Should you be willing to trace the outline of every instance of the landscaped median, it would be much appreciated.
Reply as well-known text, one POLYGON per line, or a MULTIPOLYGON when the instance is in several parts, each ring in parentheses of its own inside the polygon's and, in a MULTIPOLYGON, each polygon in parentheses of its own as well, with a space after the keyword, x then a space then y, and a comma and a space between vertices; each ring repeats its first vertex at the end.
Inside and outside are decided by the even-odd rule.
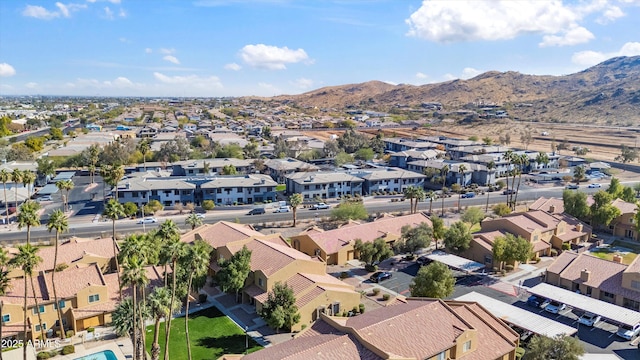
MULTIPOLYGON (((192 359, 196 360, 203 359, 216 359, 225 354, 243 354, 246 350, 250 353, 263 348, 252 339, 248 337, 248 349, 246 349, 247 338, 244 331, 215 307, 209 308, 189 315, 189 331, 192 355, 192 359)), ((169 346, 171 360, 187 359, 184 317, 172 319, 169 346)), ((150 353, 153 340, 153 325, 147 327, 146 342, 147 352, 150 353)), ((159 358, 163 358, 165 332, 163 323, 160 327, 159 342, 161 353, 159 358)))

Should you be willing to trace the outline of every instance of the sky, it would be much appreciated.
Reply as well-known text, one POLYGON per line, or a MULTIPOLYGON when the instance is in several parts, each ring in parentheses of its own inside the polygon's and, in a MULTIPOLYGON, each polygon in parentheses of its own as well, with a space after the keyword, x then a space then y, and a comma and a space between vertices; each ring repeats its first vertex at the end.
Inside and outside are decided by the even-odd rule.
POLYGON ((525 74, 560 75, 577 72, 612 57, 640 55, 640 0, 587 0, 561 1, 489 0, 175 0, 2 0, 0 4, 0 95, 140 96, 171 97, 270 96, 301 93, 324 87, 377 80, 395 84, 423 84, 470 78, 486 71, 517 71, 525 74))

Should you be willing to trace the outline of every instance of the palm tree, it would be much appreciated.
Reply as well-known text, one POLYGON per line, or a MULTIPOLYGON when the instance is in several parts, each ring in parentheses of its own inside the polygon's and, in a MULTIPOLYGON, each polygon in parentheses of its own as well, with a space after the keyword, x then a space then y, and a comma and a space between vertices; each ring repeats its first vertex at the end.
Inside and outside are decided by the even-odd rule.
MULTIPOLYGON (((0 297, 5 296, 8 290, 11 286, 11 281, 8 275, 10 267, 9 266, 9 260, 7 252, 2 248, 0 248, 0 297)), ((3 300, 0 300, 0 317, 3 310, 3 300)), ((2 322, 0 318, 0 339, 2 339, 2 322)), ((1 350, 0 352, 0 360, 3 359, 1 350)))
POLYGON ((435 191, 429 190, 431 191, 426 192, 425 194, 425 198, 429 200, 430 204, 429 205, 429 213, 431 216, 432 210, 433 201, 436 199, 437 199, 437 195, 435 191))
POLYGON ((101 151, 101 148, 96 144, 92 144, 88 149, 88 156, 87 160, 88 164, 87 166, 90 174, 91 184, 95 183, 94 182, 96 168, 99 160, 99 155, 101 151))
POLYGON ((74 189, 74 184, 72 180, 68 179, 64 179, 66 180, 60 180, 55 183, 57 188, 62 191, 62 190, 66 191, 66 194, 64 204, 65 213, 66 212, 70 209, 68 209, 69 197, 70 190, 74 189))
POLYGON ((131 297, 126 297, 117 304, 115 309, 112 315, 112 325, 116 334, 119 336, 128 336, 131 338, 133 334, 132 330, 134 325, 132 321, 133 317, 133 302, 131 297))
POLYGON ((138 149, 142 155, 143 157, 144 170, 146 173, 146 155, 149 153, 151 149, 149 141, 147 139, 143 139, 138 145, 138 149))
POLYGON ((542 165, 543 168, 547 166, 548 165, 550 161, 549 157, 547 153, 540 151, 537 155, 535 161, 537 164, 542 165))
POLYGON ((188 276, 187 288, 185 316, 185 330, 187 345, 188 360, 191 360, 191 353, 189 331, 188 325, 189 315, 189 294, 191 290, 198 292, 200 286, 192 290, 193 281, 194 277, 198 278, 206 276, 210 260, 210 254, 212 250, 211 246, 204 241, 198 240, 192 246, 188 247, 186 254, 183 258, 186 263, 190 265, 189 278, 188 276))
POLYGON ((526 167, 529 163, 529 158, 527 154, 521 154, 519 157, 519 162, 520 168, 518 176, 518 183, 515 194, 513 205, 513 209, 515 210, 519 189, 521 182, 521 178, 522 174, 525 170, 526 167))
POLYGON ((171 294, 167 287, 156 287, 153 292, 149 295, 148 302, 149 307, 154 320, 154 326, 153 341, 151 351, 151 360, 159 360, 160 356, 159 336, 160 330, 160 321, 162 318, 167 319, 174 313, 177 311, 177 307, 171 308, 171 294))
POLYGON ((112 188, 115 187, 115 199, 118 199, 118 184, 124 176, 124 168, 120 165, 106 165, 101 168, 101 175, 106 183, 110 185, 112 188))
POLYGON ((404 198, 410 200, 410 213, 414 213, 414 200, 416 197, 416 195, 418 188, 413 186, 410 186, 404 189, 404 198))
POLYGON ((443 190, 442 197, 442 203, 441 201, 442 207, 442 215, 444 218, 444 189, 446 185, 447 174, 449 173, 449 167, 448 165, 444 165, 441 169, 442 185, 443 190))
MULTIPOLYGON (((465 183, 465 177, 464 179, 465 172, 467 169, 465 165, 464 164, 460 164, 458 167, 458 172, 460 176, 461 182, 461 186, 463 189, 466 184, 465 183)), ((461 192, 459 192, 458 207, 458 213, 460 213, 461 192)))
MULTIPOLYGON (((163 244, 163 248, 164 257, 172 263, 172 274, 171 295, 170 308, 173 308, 175 303, 176 282, 177 284, 176 278, 178 270, 178 261, 183 255, 184 257, 186 243, 181 242, 178 237, 174 237, 168 242, 163 244)), ((164 355, 164 360, 169 359, 169 342, 172 317, 169 317, 166 322, 164 355)))
POLYGON ((37 164, 37 170, 38 176, 42 176, 46 179, 47 176, 52 176, 55 174, 56 170, 56 165, 53 161, 48 159, 44 157, 43 157, 36 160, 37 164))
MULTIPOLYGON (((162 223, 156 235, 162 240, 162 245, 166 244, 179 237, 180 232, 176 224, 171 220, 167 220, 162 223)), ((168 280, 168 264, 170 259, 165 256, 163 261, 164 265, 164 286, 167 286, 168 280)))
MULTIPOLYGON (((42 262, 42 258, 37 255, 39 249, 27 243, 26 245, 18 246, 18 253, 11 261, 14 266, 23 269, 24 285, 24 292, 23 307, 24 323, 23 327, 24 339, 27 339, 27 286, 28 288, 27 278, 30 278, 31 287, 35 305, 36 312, 38 316, 42 339, 46 339, 39 308, 38 297, 35 291, 35 288, 33 280, 33 270, 42 262)), ((26 345, 23 354, 26 360, 26 345)))
POLYGON ((40 215, 37 213, 40 209, 40 205, 34 201, 29 200, 20 206, 20 211, 17 217, 18 228, 21 229, 26 226, 27 230, 27 244, 30 244, 31 235, 30 231, 32 227, 36 227, 41 225, 40 220, 40 215))
POLYGON ((18 208, 18 184, 20 184, 22 180, 22 172, 18 169, 14 169, 11 174, 11 179, 14 184, 15 188, 15 203, 16 211, 18 208))
POLYGON ((57 209, 51 215, 47 224, 47 227, 50 233, 54 228, 56 232, 55 237, 55 247, 53 269, 51 273, 51 278, 54 297, 54 301, 56 305, 58 316, 61 338, 64 340, 66 336, 62 320, 62 312, 59 305, 57 294, 57 290, 55 278, 55 274, 57 270, 57 262, 59 246, 59 241, 60 233, 68 230, 68 221, 65 215, 61 210, 57 209))
POLYGON ((203 223, 202 219, 197 215, 199 214, 192 213, 186 218, 185 223, 190 226, 191 226, 192 230, 193 230, 197 227, 202 225, 203 223))
POLYGON ((3 184, 4 198, 6 221, 7 226, 9 223, 9 207, 6 189, 6 185, 11 179, 11 175, 8 171, 8 170, 4 168, 0 170, 0 182, 4 183, 3 184))
MULTIPOLYGON (((507 161, 506 174, 506 185, 507 195, 509 195, 509 178, 511 163, 512 157, 513 159, 513 154, 514 154, 512 150, 507 150, 503 155, 503 160, 507 161)), ((507 197, 507 202, 509 201, 509 197, 507 197)))
POLYGON ((144 336, 144 331, 143 323, 138 324, 139 317, 138 315, 138 306, 137 293, 140 286, 144 292, 144 288, 149 281, 146 275, 146 272, 144 266, 144 261, 135 255, 133 255, 125 260, 123 267, 123 273, 122 280, 124 284, 128 284, 132 287, 133 309, 133 320, 134 324, 133 328, 134 360, 138 359, 140 356, 140 350, 139 336, 144 336))
POLYGON ((418 186, 415 195, 415 201, 414 206, 413 213, 417 213, 418 209, 418 205, 420 201, 424 201, 426 194, 423 187, 422 186, 418 186))
POLYGON ((297 208, 303 203, 303 199, 302 194, 298 193, 294 193, 289 197, 289 201, 291 205, 293 217, 293 227, 297 226, 296 225, 297 217, 297 208))
POLYGON ((512 153, 511 158, 511 163, 514 164, 514 168, 512 176, 511 185, 511 192, 508 197, 509 197, 509 204, 511 204, 511 206, 516 207, 513 203, 515 192, 515 186, 516 174, 519 174, 521 169, 521 156, 516 153, 512 153))
POLYGON ((36 175, 33 172, 29 171, 25 171, 22 175, 22 182, 25 187, 27 190, 27 198, 31 198, 32 186, 29 186, 34 184, 36 179, 36 175))
POLYGON ((112 220, 112 230, 113 252, 115 261, 116 269, 120 291, 120 299, 122 299, 122 295, 119 264, 117 256, 116 230, 115 221, 121 217, 125 216, 124 209, 122 205, 114 199, 110 199, 106 205, 103 214, 106 217, 112 220))
MULTIPOLYGON (((496 166, 494 161, 489 161, 486 166, 488 171, 487 174, 488 178, 489 177, 492 175, 490 174, 496 166)), ((490 195, 490 191, 487 191, 487 199, 486 203, 485 212, 488 212, 489 199, 490 195)), ((487 184, 489 181, 490 180, 487 180, 487 184)))

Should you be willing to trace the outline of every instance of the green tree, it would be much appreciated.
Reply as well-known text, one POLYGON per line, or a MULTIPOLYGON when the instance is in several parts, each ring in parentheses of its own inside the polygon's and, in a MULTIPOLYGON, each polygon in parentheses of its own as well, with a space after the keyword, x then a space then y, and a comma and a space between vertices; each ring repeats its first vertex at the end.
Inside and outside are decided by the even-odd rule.
POLYGON ((323 151, 326 157, 335 157, 341 150, 337 142, 338 141, 333 140, 329 140, 325 141, 323 149, 323 151))
POLYGON ((3 184, 3 186, 5 211, 6 220, 5 218, 5 224, 9 224, 9 205, 7 196, 6 187, 7 182, 11 181, 11 175, 6 168, 2 168, 4 169, 0 169, 0 180, 3 184))
POLYGON ((238 173, 234 165, 230 164, 226 165, 224 165, 222 169, 222 175, 237 175, 238 173))
POLYGON ((188 215, 186 219, 185 218, 185 223, 190 226, 193 231, 196 227, 203 225, 203 222, 202 220, 197 214, 193 213, 189 215, 188 215))
POLYGON ((296 225, 297 219, 297 209, 303 202, 303 198, 302 194, 298 193, 293 193, 289 198, 289 202, 291 206, 292 210, 293 220, 293 227, 297 226, 296 225))
POLYGON ((30 198, 32 194, 33 186, 31 186, 35 183, 36 177, 36 176, 33 172, 29 171, 24 171, 22 175, 22 182, 23 186, 27 189, 27 198, 30 198))
MULTIPOLYGON (((51 282, 53 290, 54 300, 54 304, 59 304, 57 293, 57 288, 55 279, 55 275, 58 263, 59 239, 60 233, 68 231, 68 221, 65 215, 61 210, 57 209, 50 216, 47 226, 48 231, 51 232, 55 230, 55 246, 53 267, 54 271, 51 271, 51 282)), ((66 335, 62 319, 62 313, 60 306, 56 306, 59 324, 60 337, 65 340, 66 335)))
POLYGON ((141 288, 144 293, 144 289, 149 280, 146 275, 145 265, 144 261, 134 254, 132 256, 125 259, 123 266, 122 282, 131 286, 132 290, 132 295, 133 313, 132 320, 134 324, 132 330, 133 334, 134 356, 133 355, 134 360, 141 357, 141 351, 139 338, 145 334, 143 324, 140 320, 139 314, 140 308, 138 300, 138 292, 141 288))
MULTIPOLYGON (((160 356, 159 336, 160 332, 160 323, 163 318, 166 319, 179 311, 180 306, 177 302, 173 308, 171 308, 171 295, 169 289, 165 287, 156 287, 152 293, 148 296, 148 305, 154 320, 154 325, 153 340, 151 350, 151 356, 152 360, 159 360, 160 356)), ((114 317, 114 323, 116 322, 114 317)))
POLYGON ((370 148, 366 147, 365 148, 361 148, 356 151, 355 154, 355 159, 367 161, 369 161, 373 159, 375 155, 374 151, 370 148))
POLYGON ((623 186, 618 178, 614 177, 612 177, 610 181, 609 187, 607 188, 606 192, 611 195, 611 199, 615 199, 621 197, 624 190, 624 186, 623 186))
POLYGON ((493 256, 495 261, 509 263, 514 263, 515 261, 522 262, 526 262, 530 257, 533 249, 532 244, 525 239, 519 236, 516 236, 510 233, 506 233, 505 236, 499 236, 495 238, 492 251, 493 251, 493 256))
MULTIPOLYGON (((197 292, 206 279, 207 271, 209 267, 210 255, 213 249, 208 243, 202 240, 196 240, 193 245, 187 248, 186 254, 183 258, 184 263, 183 267, 189 269, 189 273, 187 283, 187 293, 185 301, 185 332, 187 348, 188 359, 191 360, 191 353, 189 331, 188 327, 189 319, 189 306, 190 300, 189 292, 193 291, 197 292), (203 280, 197 281, 198 286, 194 287, 194 278, 203 280)), ((249 252, 248 256, 250 260, 250 251, 246 250, 246 246, 237 253, 244 252, 241 256, 245 256, 247 251, 249 252)), ((250 264, 247 265, 250 271, 250 264)))
POLYGON ((26 138, 24 142, 24 145, 33 152, 37 152, 41 151, 44 147, 44 138, 40 137, 31 136, 27 138, 26 138))
POLYGON ((37 172, 38 176, 40 176, 44 178, 53 176, 56 172, 56 164, 51 160, 45 157, 41 157, 36 160, 37 164, 37 172))
POLYGON ((146 162, 147 156, 151 151, 151 145, 149 140, 147 139, 143 139, 143 140, 139 142, 137 147, 141 154, 142 154, 144 167, 144 171, 146 172, 146 162))
POLYGON ((69 209, 68 208, 69 195, 70 191, 74 188, 74 184, 72 180, 68 179, 64 179, 66 180, 58 180, 55 184, 59 191, 66 191, 66 195, 63 196, 64 200, 64 207, 66 213, 69 209))
POLYGON ((577 184, 578 184, 585 179, 585 176, 586 172, 584 167, 582 166, 577 166, 574 168, 573 175, 573 181, 577 184))
POLYGON ((331 216, 333 220, 341 221, 354 220, 363 220, 368 218, 368 213, 364 205, 360 202, 342 202, 339 206, 332 209, 331 212, 331 216))
MULTIPOLYGON (((11 279, 9 276, 9 272, 11 268, 9 259, 7 251, 3 248, 0 248, 0 296, 6 296, 8 291, 11 287, 11 279)), ((0 320, 0 339, 3 339, 2 333, 3 335, 2 326, 3 322, 0 320)), ((3 301, 0 301, 0 314, 4 313, 3 312, 3 301)), ((2 360, 2 355, 0 351, 0 360, 2 360)))
POLYGON ((611 205, 611 202, 613 199, 612 195, 604 191, 600 190, 593 195, 593 203, 590 208, 591 217, 591 221, 593 226, 607 226, 617 217, 621 215, 621 211, 617 208, 611 205))
POLYGON ((511 207, 504 203, 495 204, 492 208, 493 213, 496 215, 501 217, 507 215, 511 213, 511 207))
POLYGON ((535 161, 538 165, 542 165, 542 168, 546 168, 550 161, 549 157, 547 153, 542 151, 537 154, 535 161))
POLYGON ((11 181, 14 183, 15 187, 15 206, 17 210, 18 208, 18 184, 22 182, 22 173, 23 172, 18 169, 14 169, 11 173, 11 181))
POLYGON ((64 135, 61 129, 57 128, 50 128, 50 130, 49 134, 52 140, 63 140, 64 136, 64 135))
POLYGON ((217 280, 221 288, 225 292, 236 294, 236 302, 238 299, 238 295, 244 286, 248 275, 250 271, 251 252, 245 245, 241 250, 232 255, 229 260, 221 259, 217 262, 221 269, 216 275, 217 280))
POLYGON ((112 315, 112 325, 114 328, 115 333, 119 336, 127 336, 131 338, 133 337, 133 325, 134 325, 132 320, 134 316, 134 304, 131 297, 126 297, 117 304, 115 309, 112 315))
POLYGON ((364 242, 360 239, 356 239, 354 245, 354 250, 356 251, 358 259, 367 264, 368 265, 372 265, 376 262, 380 262, 385 260, 393 256, 393 252, 385 240, 381 238, 377 238, 372 242, 364 242))
POLYGON ((260 157, 260 153, 257 142, 248 142, 243 149, 244 158, 247 159, 255 159, 260 157))
POLYGON ((438 242, 443 240, 446 233, 446 228, 443 219, 434 214, 435 215, 431 215, 430 219, 432 224, 432 232, 433 238, 435 242, 435 248, 438 249, 438 242))
POLYGON ((587 202, 587 194, 583 192, 578 192, 567 190, 563 190, 563 196, 564 212, 577 218, 583 220, 587 220, 590 214, 590 208, 587 202))
POLYGON ((616 156, 615 160, 618 161, 622 162, 624 164, 631 162, 632 162, 638 158, 638 150, 634 148, 629 147, 623 144, 622 146, 621 144, 621 151, 620 155, 616 156))
POLYGON ((622 193, 619 197, 621 199, 626 202, 633 203, 637 202, 636 201, 636 194, 633 188, 625 186, 622 193))
POLYGON ((441 216, 444 217, 444 206, 445 190, 447 178, 449 171, 450 170, 448 165, 444 165, 441 169, 440 171, 442 179, 442 200, 441 198, 442 211, 441 216))
POLYGON ((431 190, 425 193, 425 197, 428 201, 429 199, 429 215, 433 214, 432 213, 432 211, 433 201, 437 199, 437 193, 434 191, 431 190))
POLYGON ((118 188, 118 184, 124 176, 125 172, 123 166, 118 164, 116 165, 107 165, 101 165, 101 175, 103 178, 105 183, 111 186, 115 191, 115 199, 119 199, 118 188))
POLYGON ((146 214, 154 214, 159 211, 161 211, 164 207, 160 201, 154 199, 149 201, 146 205, 144 205, 143 209, 146 214))
POLYGON ((401 228, 401 238, 394 245, 398 252, 403 253, 409 253, 414 254, 418 251, 429 246, 433 237, 433 232, 430 226, 425 222, 421 222, 418 226, 414 227, 410 225, 406 225, 401 228))
POLYGON ((459 221, 452 224, 446 232, 444 238, 444 243, 446 247, 455 253, 460 253, 464 251, 469 248, 472 239, 472 235, 469 230, 471 229, 462 221, 459 221))
POLYGON ((558 335, 552 338, 540 335, 536 335, 530 340, 526 356, 526 360, 579 360, 584 353, 584 348, 578 339, 574 337, 563 335, 558 335))
MULTIPOLYGON (((162 253, 166 263, 171 263, 172 271, 171 296, 170 307, 173 308, 175 301, 176 288, 177 286, 178 261, 185 254, 186 248, 185 249, 186 244, 180 241, 179 236, 173 236, 168 242, 164 242, 162 246, 162 253)), ((170 316, 165 323, 165 338, 164 359, 167 360, 169 357, 169 343, 172 319, 170 316)), ((172 220, 168 220, 162 225, 167 224, 167 228, 176 227, 172 220)))
POLYGON ((416 276, 413 280, 410 286, 411 296, 418 297, 441 298, 445 298, 449 296, 453 293, 455 284, 455 279, 452 272, 445 264, 438 262, 434 262, 426 266, 420 268, 416 276))
MULTIPOLYGON (((119 290, 122 286, 120 279, 120 269, 117 257, 116 230, 116 220, 121 217, 125 216, 124 209, 122 205, 114 199, 110 199, 105 206, 103 213, 103 217, 104 216, 112 221, 112 238, 113 252, 115 260, 116 269, 118 280, 119 290)), ((122 297, 122 293, 120 290, 120 300, 122 297)))
POLYGON ((339 145, 345 152, 350 153, 354 153, 360 149, 366 147, 369 142, 368 138, 364 135, 359 133, 352 129, 350 129, 342 133, 344 134, 337 139, 339 145))
POLYGON ((30 200, 26 200, 20 207, 20 211, 17 216, 17 222, 19 230, 26 227, 27 231, 27 239, 26 237, 27 244, 30 244, 31 234, 31 228, 36 227, 41 225, 39 212, 40 206, 37 202, 30 200))
POLYGON ((138 208, 136 204, 132 202, 126 202, 123 206, 123 208, 124 212, 127 217, 131 217, 138 213, 138 208))
POLYGON ((484 219, 485 215, 483 211, 479 208, 474 207, 470 207, 462 214, 461 219, 463 221, 470 224, 472 228, 475 224, 478 224, 484 219))
POLYGON ((292 288, 286 283, 276 282, 271 291, 269 291, 267 300, 266 300, 260 313, 260 316, 264 318, 267 323, 277 331, 282 328, 290 329, 295 324, 299 322, 300 318, 296 304, 296 299, 292 288))
POLYGON ((404 189, 404 198, 410 199, 410 213, 417 213, 418 202, 426 197, 423 187, 410 186, 404 189))
POLYGON ((352 163, 354 160, 353 156, 343 151, 342 151, 338 153, 337 153, 334 158, 334 164, 337 166, 341 166, 345 164, 352 163))

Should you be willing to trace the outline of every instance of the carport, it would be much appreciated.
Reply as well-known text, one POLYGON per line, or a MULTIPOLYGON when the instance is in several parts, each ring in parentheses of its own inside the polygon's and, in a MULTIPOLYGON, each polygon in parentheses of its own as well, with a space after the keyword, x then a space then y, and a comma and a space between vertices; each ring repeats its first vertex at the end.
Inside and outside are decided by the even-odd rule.
POLYGON ((463 271, 467 272, 471 272, 480 270, 485 268, 485 265, 462 257, 455 255, 446 253, 442 251, 435 251, 430 254, 425 256, 430 260, 437 261, 445 264, 452 268, 463 271))
POLYGON ((564 334, 570 336, 577 332, 577 329, 547 318, 537 314, 475 292, 471 292, 455 299, 459 301, 465 301, 476 302, 497 317, 509 324, 542 336, 552 337, 564 334))
POLYGON ((565 304, 573 308, 599 315, 604 319, 610 320, 618 324, 633 326, 640 323, 640 312, 583 295, 545 283, 541 283, 527 290, 532 294, 565 304))
POLYGON ((50 181, 54 183, 61 180, 71 180, 75 175, 75 171, 70 171, 66 172, 62 172, 58 173, 54 179, 50 181))
POLYGON ((38 196, 42 196, 51 195, 57 193, 59 189, 57 187, 55 184, 47 184, 38 191, 37 194, 38 196))

